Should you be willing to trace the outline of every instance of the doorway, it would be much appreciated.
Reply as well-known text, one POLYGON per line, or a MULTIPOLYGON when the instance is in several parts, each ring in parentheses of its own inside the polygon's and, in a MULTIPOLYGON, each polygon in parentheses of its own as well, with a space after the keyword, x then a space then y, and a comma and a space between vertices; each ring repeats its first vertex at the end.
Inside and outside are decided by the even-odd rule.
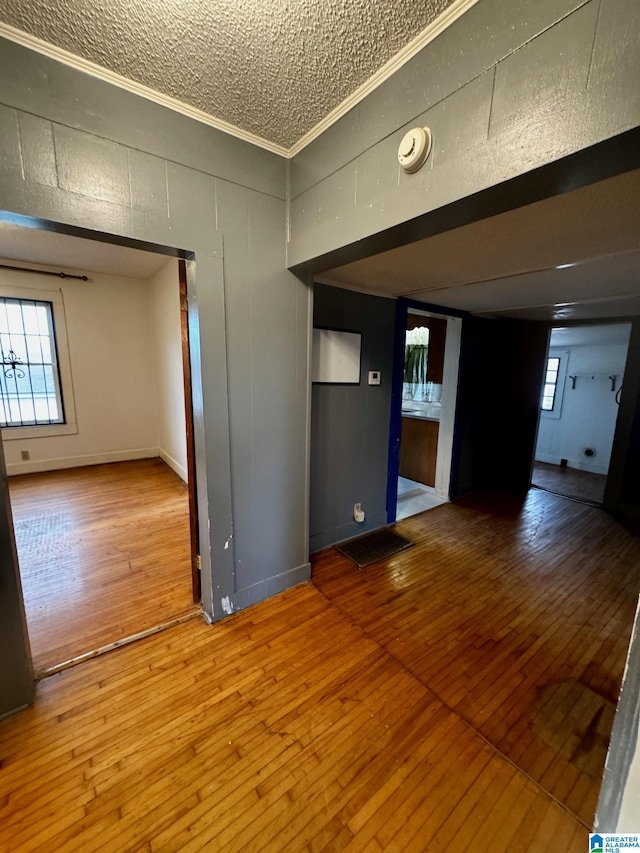
POLYGON ((600 324, 555 328, 551 331, 531 485, 568 497, 598 506, 603 504, 623 381, 631 327, 630 323, 600 324))
POLYGON ((186 311, 186 272, 183 261, 143 250, 125 249, 79 238, 30 231, 29 242, 40 262, 46 243, 52 264, 37 263, 11 258, 0 271, 3 303, 0 309, 3 369, 3 445, 32 654, 37 673, 43 675, 199 611, 195 486, 186 311), (56 307, 47 330, 37 318, 50 303, 56 307), (23 392, 26 381, 38 412, 30 411, 23 392), (35 359, 32 350, 35 343, 52 357, 35 359), (43 400, 51 417, 42 417, 43 400))
POLYGON ((401 418, 396 499, 394 520, 400 520, 449 502, 455 414, 458 380, 461 327, 460 318, 412 307, 408 307, 404 327, 401 375, 393 379, 401 384, 401 418))

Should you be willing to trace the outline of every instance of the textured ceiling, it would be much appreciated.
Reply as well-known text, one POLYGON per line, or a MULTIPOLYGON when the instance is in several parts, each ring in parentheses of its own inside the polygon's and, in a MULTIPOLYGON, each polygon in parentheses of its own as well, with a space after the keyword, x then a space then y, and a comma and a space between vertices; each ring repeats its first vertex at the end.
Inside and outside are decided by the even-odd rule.
POLYGON ((92 0, 0 0, 0 20, 39 38, 280 145, 290 147, 352 93, 448 7, 453 0, 255 0, 109 0, 100 4, 92 0))
POLYGON ((504 313, 534 319, 577 319, 640 314, 640 231, 637 224, 637 212, 640 206, 640 169, 587 187, 470 224, 324 273, 321 281, 390 296, 408 296, 418 300, 477 313, 504 313))

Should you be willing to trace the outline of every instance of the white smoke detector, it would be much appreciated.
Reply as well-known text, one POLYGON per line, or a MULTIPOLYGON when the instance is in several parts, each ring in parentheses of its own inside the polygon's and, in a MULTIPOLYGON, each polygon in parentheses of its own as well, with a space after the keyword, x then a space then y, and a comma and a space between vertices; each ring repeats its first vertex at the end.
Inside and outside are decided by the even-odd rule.
POLYGON ((409 173, 413 173, 419 170, 425 163, 430 153, 432 145, 432 134, 429 128, 423 128, 419 127, 413 129, 406 133, 399 145, 398 154, 398 161, 405 172, 409 173))

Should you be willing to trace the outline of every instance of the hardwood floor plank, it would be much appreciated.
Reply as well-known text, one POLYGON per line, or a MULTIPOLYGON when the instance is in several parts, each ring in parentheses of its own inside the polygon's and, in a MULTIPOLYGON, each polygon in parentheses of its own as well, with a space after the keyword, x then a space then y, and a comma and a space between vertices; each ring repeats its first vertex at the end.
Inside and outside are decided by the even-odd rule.
POLYGON ((187 487, 160 458, 9 477, 8 481, 32 654, 37 669, 44 669, 194 610, 191 586, 191 552, 187 487))
POLYGON ((331 549, 313 558, 313 576, 316 586, 353 621, 494 746, 589 825, 597 796, 640 583, 640 543, 638 537, 600 510, 534 489, 524 498, 478 495, 399 522, 395 529, 418 542, 414 548, 360 571, 331 549))
MULTIPOLYGON (((371 850, 392 849, 396 835, 415 845, 425 833, 444 833, 456 814, 490 816, 498 785, 518 771, 404 667, 316 590, 306 584, 211 627, 193 620, 61 674, 38 685, 43 702, 0 725, 0 851, 166 851, 215 850, 234 851, 371 850)), ((537 802, 540 820, 559 808, 543 790, 523 778, 523 789, 528 783, 527 808, 537 802)), ((567 839, 575 835, 577 820, 562 812, 567 839)), ((538 850, 553 849, 538 837, 538 850)))

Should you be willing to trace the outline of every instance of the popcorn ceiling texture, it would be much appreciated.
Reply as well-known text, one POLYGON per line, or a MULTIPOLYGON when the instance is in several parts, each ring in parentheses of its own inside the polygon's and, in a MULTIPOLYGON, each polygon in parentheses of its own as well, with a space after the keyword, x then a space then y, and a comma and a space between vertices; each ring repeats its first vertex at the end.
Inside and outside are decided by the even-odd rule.
POLYGON ((107 68, 269 140, 289 147, 323 118, 450 5, 451 0, 219 0, 5 0, 0 0, 0 20, 107 68))

